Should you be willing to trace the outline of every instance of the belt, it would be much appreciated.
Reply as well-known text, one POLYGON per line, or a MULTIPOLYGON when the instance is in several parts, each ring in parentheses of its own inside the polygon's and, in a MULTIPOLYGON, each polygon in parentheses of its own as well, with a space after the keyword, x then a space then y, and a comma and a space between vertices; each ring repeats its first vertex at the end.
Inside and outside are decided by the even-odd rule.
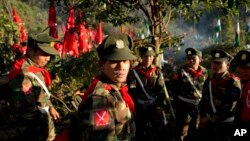
POLYGON ((195 100, 193 99, 186 98, 182 96, 178 96, 179 99, 183 101, 194 105, 198 105, 200 101, 200 99, 195 100))
POLYGON ((145 100, 137 99, 137 101, 139 104, 148 105, 149 105, 155 102, 157 98, 157 97, 154 98, 149 100, 145 100))

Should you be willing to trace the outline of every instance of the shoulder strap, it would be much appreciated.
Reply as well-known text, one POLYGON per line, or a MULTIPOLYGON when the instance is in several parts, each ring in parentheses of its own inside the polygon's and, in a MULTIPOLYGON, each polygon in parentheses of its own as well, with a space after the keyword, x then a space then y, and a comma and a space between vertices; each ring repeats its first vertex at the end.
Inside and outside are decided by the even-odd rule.
POLYGON ((28 74, 37 80, 40 85, 41 85, 45 92, 50 98, 51 94, 45 85, 44 82, 42 82, 40 78, 33 73, 32 72, 28 72, 28 74))
POLYGON ((182 73, 186 76, 188 80, 196 92, 199 96, 201 99, 202 95, 198 89, 196 87, 192 81, 190 77, 184 69, 182 69, 182 73))
POLYGON ((152 99, 154 98, 150 96, 145 89, 143 84, 137 72, 133 69, 134 70, 132 70, 139 84, 142 89, 143 93, 145 94, 148 99, 152 99))
POLYGON ((216 114, 216 109, 213 101, 212 88, 211 80, 209 80, 209 89, 210 99, 210 103, 214 114, 215 112, 216 114))

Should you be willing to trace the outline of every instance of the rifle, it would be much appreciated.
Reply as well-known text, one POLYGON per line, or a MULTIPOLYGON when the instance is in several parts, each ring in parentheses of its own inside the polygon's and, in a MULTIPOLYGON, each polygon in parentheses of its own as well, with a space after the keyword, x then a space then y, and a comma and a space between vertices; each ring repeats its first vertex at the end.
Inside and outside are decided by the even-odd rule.
POLYGON ((168 92, 166 87, 164 84, 164 91, 166 98, 166 102, 167 100, 170 110, 170 112, 174 120, 176 119, 173 107, 172 106, 168 92))

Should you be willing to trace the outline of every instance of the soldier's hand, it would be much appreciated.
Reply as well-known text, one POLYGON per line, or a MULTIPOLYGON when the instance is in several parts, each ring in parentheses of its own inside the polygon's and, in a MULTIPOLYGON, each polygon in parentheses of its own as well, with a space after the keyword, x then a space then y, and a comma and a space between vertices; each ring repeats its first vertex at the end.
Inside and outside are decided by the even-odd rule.
POLYGON ((50 113, 52 117, 54 120, 58 120, 60 116, 59 115, 59 114, 56 109, 52 106, 51 108, 50 106, 50 113))

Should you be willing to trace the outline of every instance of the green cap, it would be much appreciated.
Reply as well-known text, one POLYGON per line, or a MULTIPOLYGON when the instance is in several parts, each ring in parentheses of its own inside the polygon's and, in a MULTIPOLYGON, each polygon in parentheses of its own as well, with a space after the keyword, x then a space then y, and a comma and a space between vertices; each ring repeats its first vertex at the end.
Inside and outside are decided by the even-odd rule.
POLYGON ((141 56, 144 56, 142 55, 147 56, 155 56, 155 47, 152 45, 145 45, 147 46, 140 47, 139 50, 141 56))
POLYGON ((189 56, 191 56, 196 55, 200 57, 202 57, 202 52, 197 50, 197 49, 192 48, 188 48, 185 50, 187 58, 189 56))
POLYGON ((133 54, 133 51, 131 51, 132 45, 132 40, 129 35, 122 33, 114 33, 116 34, 112 34, 105 38, 102 43, 101 43, 97 49, 98 55, 100 59, 111 60, 134 60, 138 58, 133 54))
POLYGON ((36 46, 40 48, 43 51, 51 55, 57 55, 59 54, 57 50, 54 47, 55 42, 57 42, 59 41, 45 33, 38 33, 40 34, 30 35, 29 34, 28 41, 28 47, 36 46))
POLYGON ((231 61, 233 58, 234 57, 230 55, 230 54, 223 50, 219 49, 216 49, 212 51, 210 55, 212 56, 212 59, 213 61, 222 62, 224 61, 231 62, 231 61))
POLYGON ((236 59, 236 63, 241 66, 243 66, 250 67, 250 50, 243 50, 239 52, 238 52, 235 59, 236 59))

